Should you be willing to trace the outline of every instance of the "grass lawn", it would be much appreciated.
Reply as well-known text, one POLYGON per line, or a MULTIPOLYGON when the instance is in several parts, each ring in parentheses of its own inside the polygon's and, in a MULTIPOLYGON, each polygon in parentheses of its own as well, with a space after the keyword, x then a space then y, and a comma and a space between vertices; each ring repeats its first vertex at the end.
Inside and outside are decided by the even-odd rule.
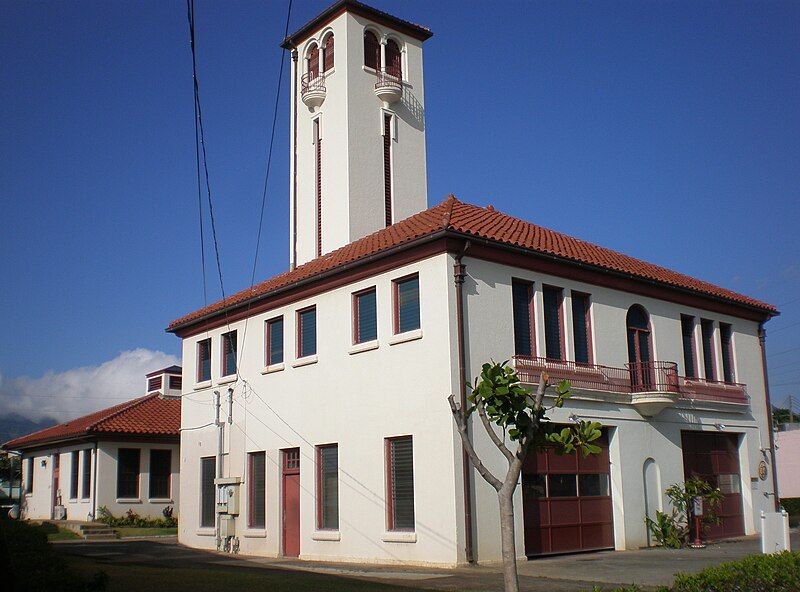
POLYGON ((35 524, 31 523, 32 528, 41 532, 47 536, 48 541, 56 541, 80 539, 81 538, 78 534, 71 530, 59 527, 51 523, 35 524))
POLYGON ((230 589, 245 592, 250 591, 293 592, 412 592, 419 589, 393 586, 325 575, 294 571, 272 570, 258 568, 242 569, 187 567, 156 567, 101 561, 62 554, 72 571, 89 577, 101 569, 109 576, 107 592, 151 592, 155 590, 168 590, 172 592, 218 592, 225 589, 230 589))
POLYGON ((132 537, 172 536, 177 536, 177 527, 169 528, 145 528, 123 527, 119 527, 115 529, 121 538, 132 537))

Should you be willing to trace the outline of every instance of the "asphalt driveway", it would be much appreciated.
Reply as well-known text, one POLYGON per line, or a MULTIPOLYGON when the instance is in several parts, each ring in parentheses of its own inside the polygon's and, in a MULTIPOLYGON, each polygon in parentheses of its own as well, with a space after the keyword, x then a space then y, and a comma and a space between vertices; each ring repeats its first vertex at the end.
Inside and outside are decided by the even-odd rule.
MULTIPOLYGON (((127 564, 169 569, 177 565, 188 568, 224 570, 284 574, 286 578, 307 576, 309 572, 334 578, 352 578, 419 589, 492 591, 503 589, 499 566, 495 565, 460 568, 455 570, 352 564, 333 564, 282 559, 235 556, 186 548, 171 540, 133 540, 135 541, 79 542, 58 544, 59 551, 92 560, 100 564, 127 564)), ((521 589, 530 592, 589 592, 595 584, 605 587, 636 583, 646 588, 671 583, 677 572, 697 572, 711 565, 734 560, 759 552, 759 538, 748 538, 712 544, 703 550, 684 549, 680 550, 650 549, 617 552, 611 551, 545 558, 519 563, 521 589)), ((800 534, 792 533, 793 549, 800 549, 800 534)))

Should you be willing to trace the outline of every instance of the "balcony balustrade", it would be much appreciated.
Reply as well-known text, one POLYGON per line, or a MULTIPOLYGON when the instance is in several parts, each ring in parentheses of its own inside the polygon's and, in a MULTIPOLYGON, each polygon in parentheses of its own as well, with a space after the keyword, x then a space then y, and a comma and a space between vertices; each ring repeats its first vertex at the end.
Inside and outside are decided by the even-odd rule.
POLYGON ((574 390, 631 395, 631 401, 645 415, 654 415, 681 399, 713 402, 742 406, 747 406, 749 401, 745 385, 679 376, 676 363, 660 361, 627 364, 622 368, 527 356, 513 356, 513 363, 519 377, 523 383, 537 384, 542 372, 547 372, 551 383, 568 380, 574 390))
POLYGON ((400 70, 396 68, 388 67, 385 70, 376 72, 377 80, 374 87, 375 93, 378 99, 388 104, 394 103, 402 98, 402 76, 400 70))
POLYGON ((301 80, 301 97, 305 105, 312 108, 318 107, 324 102, 326 95, 325 74, 312 71, 302 75, 301 80))

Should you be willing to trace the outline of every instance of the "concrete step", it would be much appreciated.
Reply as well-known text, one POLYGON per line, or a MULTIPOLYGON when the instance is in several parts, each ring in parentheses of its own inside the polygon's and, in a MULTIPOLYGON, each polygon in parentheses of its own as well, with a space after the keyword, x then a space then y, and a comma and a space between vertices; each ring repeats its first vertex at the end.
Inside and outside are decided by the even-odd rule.
POLYGON ((115 540, 119 537, 116 532, 113 531, 109 533, 94 533, 84 534, 83 538, 88 541, 105 540, 115 540))
POLYGON ((116 530, 109 528, 95 528, 91 529, 83 529, 80 534, 87 535, 93 535, 112 534, 116 534, 116 530))

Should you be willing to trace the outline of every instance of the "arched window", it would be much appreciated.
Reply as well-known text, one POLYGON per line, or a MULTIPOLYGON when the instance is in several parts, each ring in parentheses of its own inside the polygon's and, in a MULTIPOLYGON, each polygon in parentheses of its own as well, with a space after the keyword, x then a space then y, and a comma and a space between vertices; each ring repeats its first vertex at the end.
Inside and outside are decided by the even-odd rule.
POLYGON ((391 39, 387 41, 385 52, 386 52, 386 71, 390 74, 398 78, 402 78, 402 74, 401 53, 398 45, 395 41, 391 39))
POLYGON ((323 44, 322 57, 322 71, 326 72, 334 67, 334 37, 331 33, 325 40, 323 44))
POLYGON ((630 307, 626 316, 628 351, 633 386, 646 386, 652 384, 652 374, 651 363, 652 359, 651 348, 651 333, 648 313, 642 306, 637 304, 630 307))
POLYGON ((316 78, 319 74, 319 47, 315 44, 308 49, 306 60, 306 67, 309 79, 316 78))
POLYGON ((380 68, 380 45, 377 36, 371 31, 365 31, 364 36, 364 65, 370 68, 377 70, 380 68))

